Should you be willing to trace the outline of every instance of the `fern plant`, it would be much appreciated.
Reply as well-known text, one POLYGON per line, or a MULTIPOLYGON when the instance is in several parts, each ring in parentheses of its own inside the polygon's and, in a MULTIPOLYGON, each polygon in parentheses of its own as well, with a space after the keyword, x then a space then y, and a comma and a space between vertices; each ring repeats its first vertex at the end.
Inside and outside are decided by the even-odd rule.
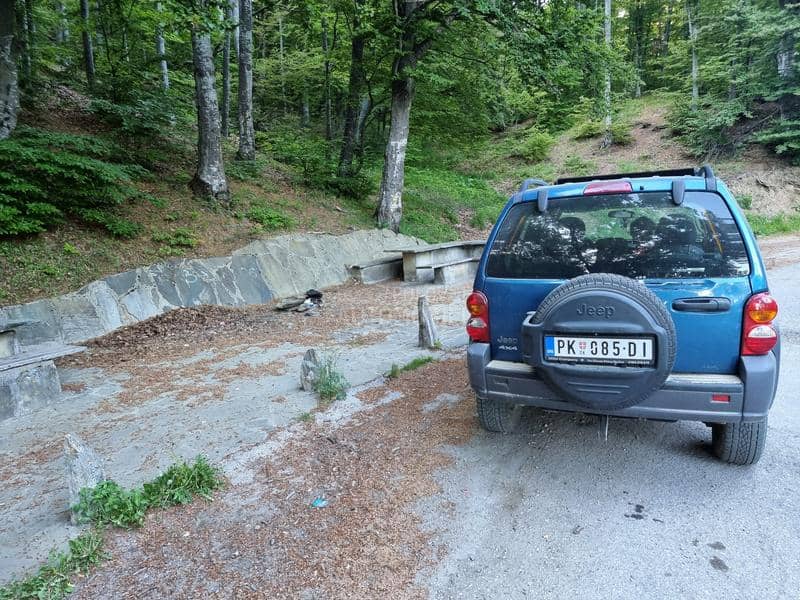
POLYGON ((137 225, 118 216, 114 209, 137 194, 131 178, 143 174, 141 167, 115 162, 123 153, 117 146, 96 137, 47 132, 20 125, 12 138, 0 142, 0 236, 9 236, 38 233, 70 217, 103 227, 113 235, 121 237, 133 237, 140 231, 137 225))
POLYGON ((772 127, 754 137, 755 140, 768 146, 777 154, 785 156, 791 159, 794 164, 800 164, 800 120, 784 120, 776 122, 772 127))

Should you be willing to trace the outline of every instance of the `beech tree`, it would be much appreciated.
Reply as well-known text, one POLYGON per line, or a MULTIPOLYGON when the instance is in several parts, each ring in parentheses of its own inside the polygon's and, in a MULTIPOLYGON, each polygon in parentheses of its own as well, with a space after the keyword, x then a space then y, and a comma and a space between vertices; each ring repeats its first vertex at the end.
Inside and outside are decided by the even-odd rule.
MULTIPOLYGON (((193 59, 198 131, 198 159, 197 170, 189 186, 198 197, 211 198, 223 204, 229 203, 229 190, 224 168, 221 140, 221 130, 220 115, 215 84, 215 73, 210 28, 207 19, 195 21, 191 26, 192 55, 193 59)), ((202 0, 197 7, 201 10, 208 8, 202 0)))
POLYGON ((415 94, 415 82, 412 71, 438 38, 456 19, 465 18, 470 15, 471 3, 456 4, 443 8, 437 3, 424 0, 396 1, 394 7, 396 38, 396 49, 391 71, 391 107, 390 130, 385 152, 377 215, 378 225, 398 232, 402 216, 402 197, 405 178, 405 162, 409 135, 411 109, 415 94))
POLYGON ((255 160, 255 138, 253 118, 253 19, 252 0, 240 0, 239 7, 239 42, 238 55, 239 77, 238 103, 239 123, 239 147, 237 158, 244 160, 255 160))
POLYGON ((15 58, 13 54, 15 14, 15 0, 0 0, 0 140, 7 138, 16 127, 19 104, 19 94, 17 68, 15 58))

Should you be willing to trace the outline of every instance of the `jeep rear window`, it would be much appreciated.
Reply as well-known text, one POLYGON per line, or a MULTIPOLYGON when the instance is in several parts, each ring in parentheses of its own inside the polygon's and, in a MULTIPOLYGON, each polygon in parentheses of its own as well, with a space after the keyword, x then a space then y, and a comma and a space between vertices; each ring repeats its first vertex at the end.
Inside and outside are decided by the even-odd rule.
POLYGON ((503 221, 491 248, 486 273, 489 277, 566 279, 589 273, 614 273, 636 278, 690 278, 747 276, 750 271, 748 256, 740 233, 724 200, 716 194, 708 192, 687 192, 682 206, 674 205, 670 192, 650 192, 619 195, 586 196, 550 200, 547 213, 539 213, 536 202, 525 202, 512 207, 503 221))

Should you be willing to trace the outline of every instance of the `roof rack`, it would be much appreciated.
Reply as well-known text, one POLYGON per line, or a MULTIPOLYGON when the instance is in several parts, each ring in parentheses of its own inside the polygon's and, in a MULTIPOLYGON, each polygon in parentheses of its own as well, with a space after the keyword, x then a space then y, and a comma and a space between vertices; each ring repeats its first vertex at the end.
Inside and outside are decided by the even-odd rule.
POLYGON ((706 182, 706 189, 709 191, 716 191, 716 179, 713 170, 709 164, 698 168, 692 168, 639 172, 619 174, 599 175, 560 178, 556 181, 556 185, 568 183, 580 183, 596 181, 651 177, 669 177, 700 176, 704 177, 706 182))
POLYGON ((546 186, 549 185, 546 181, 538 178, 529 178, 524 181, 517 193, 520 194, 524 193, 530 189, 536 187, 546 186))

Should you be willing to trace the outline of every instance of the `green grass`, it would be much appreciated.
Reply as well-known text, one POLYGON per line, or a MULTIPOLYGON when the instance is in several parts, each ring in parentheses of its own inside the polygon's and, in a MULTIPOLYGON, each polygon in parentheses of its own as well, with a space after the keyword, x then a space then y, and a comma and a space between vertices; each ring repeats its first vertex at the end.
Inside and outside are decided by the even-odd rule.
POLYGON ((406 172, 406 185, 404 195, 404 217, 400 232, 434 243, 456 240, 460 237, 456 226, 460 221, 460 212, 471 213, 470 221, 473 225, 482 227, 496 219, 505 204, 505 198, 496 191, 485 178, 466 175, 443 167, 430 167, 410 166, 406 172))
POLYGON ((747 217, 753 231, 758 236, 766 236, 785 233, 790 233, 800 231, 800 214, 793 214, 789 215, 783 214, 775 216, 769 217, 748 213, 747 217))
POLYGON ((396 378, 403 373, 415 370, 436 360, 434 356, 422 356, 414 359, 402 367, 394 363, 390 370, 386 375, 389 378, 396 378))

